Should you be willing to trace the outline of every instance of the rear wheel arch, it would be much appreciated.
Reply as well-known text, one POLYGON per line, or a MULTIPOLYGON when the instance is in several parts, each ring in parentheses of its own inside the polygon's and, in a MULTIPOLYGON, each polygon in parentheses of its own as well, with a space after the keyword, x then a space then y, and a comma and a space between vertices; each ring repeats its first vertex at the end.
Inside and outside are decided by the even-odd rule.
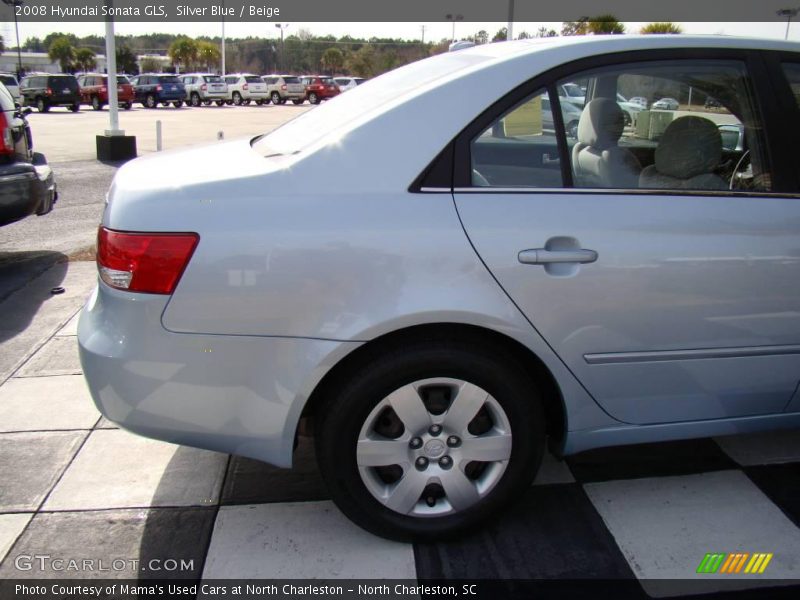
POLYGON ((453 323, 440 323, 415 326, 390 332, 361 345, 343 358, 330 369, 316 385, 301 413, 297 431, 304 433, 310 432, 315 416, 321 414, 324 405, 332 395, 333 391, 339 388, 368 363, 380 356, 395 351, 398 347, 428 342, 440 343, 448 341, 473 344, 479 347, 489 344, 499 347, 511 355, 522 370, 535 381, 545 410, 546 428, 551 447, 557 450, 562 444, 566 433, 567 417, 561 390, 551 372, 540 358, 527 347, 515 339, 494 330, 472 325, 453 323))

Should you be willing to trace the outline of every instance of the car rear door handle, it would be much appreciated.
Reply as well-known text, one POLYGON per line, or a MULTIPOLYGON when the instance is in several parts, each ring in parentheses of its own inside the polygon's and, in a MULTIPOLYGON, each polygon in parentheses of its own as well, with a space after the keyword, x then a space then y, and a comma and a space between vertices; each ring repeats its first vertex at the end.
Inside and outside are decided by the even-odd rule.
POLYGON ((583 263, 591 263, 596 261, 598 257, 598 253, 593 250, 584 249, 564 250, 548 250, 544 248, 528 249, 519 252, 518 257, 519 262, 525 264, 583 263))

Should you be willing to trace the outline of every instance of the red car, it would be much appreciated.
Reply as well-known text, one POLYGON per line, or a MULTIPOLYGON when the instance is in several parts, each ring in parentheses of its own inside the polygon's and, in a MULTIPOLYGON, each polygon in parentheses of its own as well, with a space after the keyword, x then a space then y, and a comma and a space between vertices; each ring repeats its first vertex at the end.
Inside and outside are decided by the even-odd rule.
POLYGON ((304 76, 299 79, 305 85, 306 93, 305 98, 312 104, 318 104, 322 101, 334 97, 340 93, 339 89, 332 77, 324 76, 304 76))
MULTIPOLYGON (((90 104, 94 110, 101 110, 108 102, 108 89, 107 85, 108 79, 106 74, 87 74, 78 77, 80 89, 81 104, 90 104)), ((117 89, 119 106, 129 110, 132 108, 134 99, 134 89, 126 76, 117 75, 117 89)))

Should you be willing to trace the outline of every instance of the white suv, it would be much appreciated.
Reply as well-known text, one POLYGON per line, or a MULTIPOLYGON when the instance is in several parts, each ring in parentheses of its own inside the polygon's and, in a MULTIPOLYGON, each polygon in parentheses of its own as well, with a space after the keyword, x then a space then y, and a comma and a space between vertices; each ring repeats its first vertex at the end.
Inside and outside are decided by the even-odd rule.
POLYGON ((192 106, 197 107, 203 104, 210 105, 214 100, 218 106, 222 106, 228 99, 228 86, 220 76, 206 73, 193 73, 182 75, 180 78, 185 87, 186 93, 186 102, 192 106))
POLYGON ((299 77, 290 75, 279 75, 268 75, 261 77, 267 86, 269 97, 273 104, 285 104, 287 100, 291 100, 295 104, 302 104, 305 100, 305 87, 301 82, 299 77))
POLYGON ((245 73, 227 75, 223 78, 228 88, 227 98, 237 105, 246 105, 253 101, 260 106, 269 100, 269 96, 267 92, 267 86, 259 76, 245 73))

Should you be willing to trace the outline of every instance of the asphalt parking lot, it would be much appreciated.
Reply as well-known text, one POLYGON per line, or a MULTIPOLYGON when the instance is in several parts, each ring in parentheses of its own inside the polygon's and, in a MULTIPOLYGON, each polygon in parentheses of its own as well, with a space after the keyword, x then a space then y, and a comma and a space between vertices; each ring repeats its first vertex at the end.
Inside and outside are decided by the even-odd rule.
MULTIPOLYGON (((93 161, 94 135, 104 129, 106 114, 84 109, 78 115, 56 109, 30 118, 37 147, 50 158, 64 195, 52 214, 0 228, 0 265, 26 253, 47 253, 51 260, 33 271, 25 261, 0 305, 3 323, 0 327, 0 579, 174 577, 200 581, 228 578, 329 578, 431 580, 475 579, 517 581, 567 579, 617 582, 620 592, 606 597, 664 597, 737 590, 762 598, 795 597, 800 589, 800 438, 796 431, 597 450, 561 460, 549 455, 535 483, 512 508, 488 526, 459 540, 407 545, 376 538, 348 522, 331 503, 318 472, 310 442, 301 438, 294 470, 278 469, 252 460, 150 440, 122 431, 96 412, 83 380, 76 345, 77 314, 97 281, 94 263, 69 254, 92 243, 102 199, 115 168, 93 161), (696 573, 706 553, 772 553, 766 573, 729 575, 696 573), (63 570, 50 561, 30 561, 24 558, 44 555, 54 559, 94 560, 89 570, 63 570), (108 567, 115 558, 125 562, 125 569, 99 571, 100 560, 108 567), (178 560, 186 569, 163 571, 167 559, 178 560), (56 285, 65 288, 64 294, 50 294, 56 285)), ((140 136, 140 153, 154 152, 154 122, 162 117, 167 148, 215 141, 219 128, 229 137, 262 133, 308 107, 268 106, 123 111, 122 128, 140 136)), ((513 597, 513 587, 497 597, 513 597)))
MULTIPOLYGON (((254 136, 271 130, 288 120, 313 107, 307 103, 299 106, 289 103, 284 105, 215 106, 193 108, 185 106, 179 108, 159 106, 155 109, 146 109, 137 103, 131 111, 120 110, 120 127, 128 135, 136 136, 139 155, 148 154, 156 151, 156 121, 161 121, 163 150, 215 142, 221 130, 226 139, 247 136, 254 136)), ((35 149, 44 153, 51 163, 96 159, 95 137, 109 128, 109 113, 107 107, 100 111, 95 111, 84 105, 77 114, 61 107, 55 107, 46 113, 33 112, 28 118, 33 133, 35 149)))

